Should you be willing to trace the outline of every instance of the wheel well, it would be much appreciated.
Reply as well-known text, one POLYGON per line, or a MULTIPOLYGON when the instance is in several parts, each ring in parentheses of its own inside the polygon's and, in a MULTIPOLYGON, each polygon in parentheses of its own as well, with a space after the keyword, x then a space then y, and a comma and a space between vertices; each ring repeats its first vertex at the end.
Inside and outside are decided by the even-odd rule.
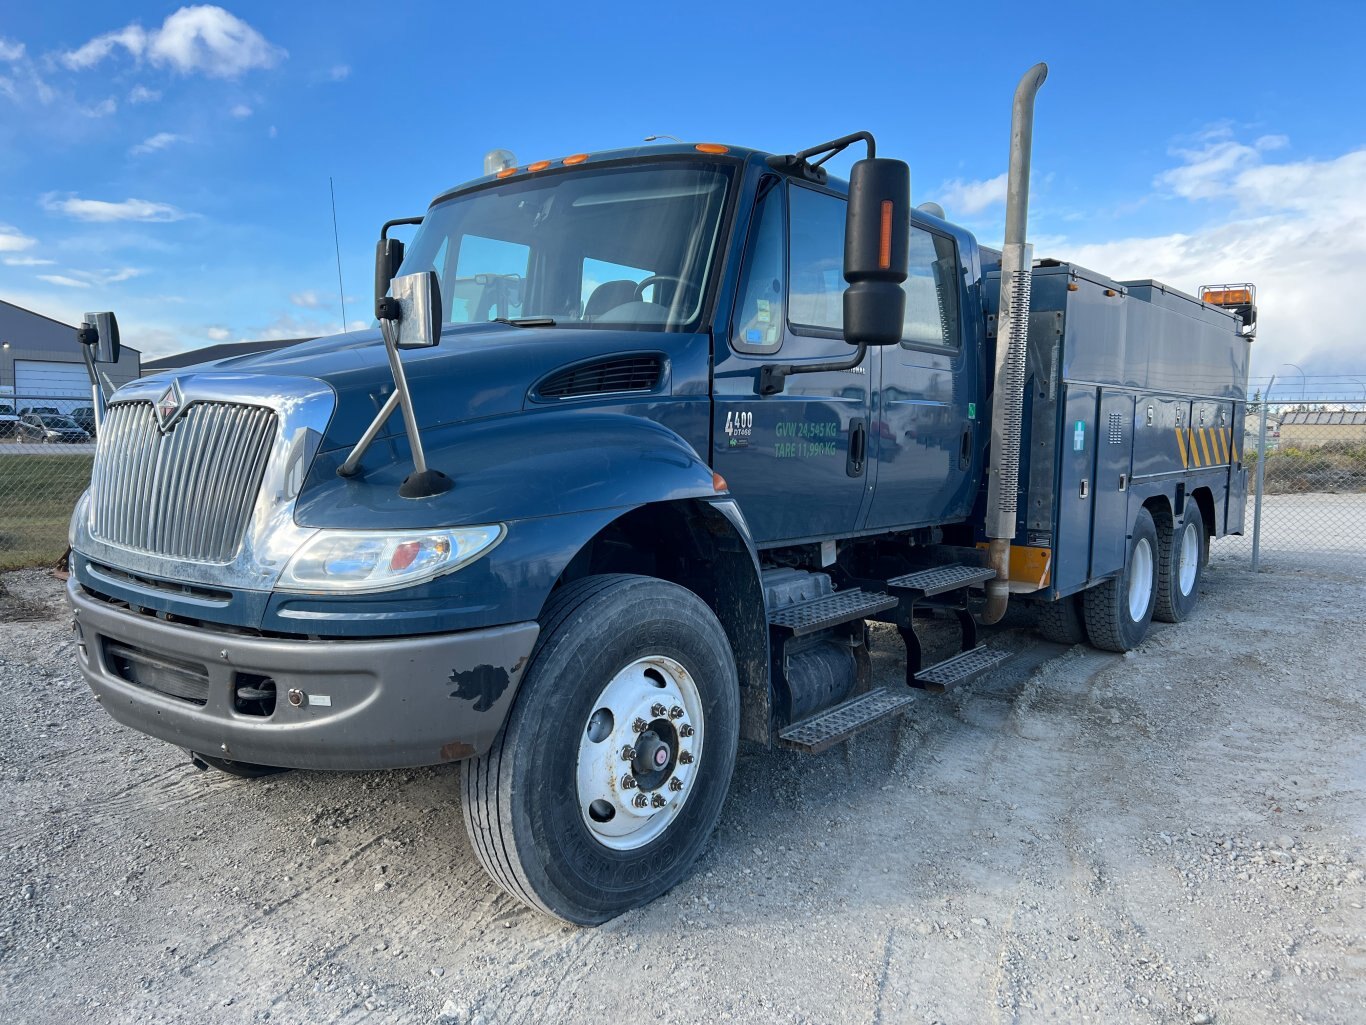
POLYGON ((1170 500, 1164 495, 1156 495, 1149 498, 1143 503, 1143 507, 1148 509, 1156 524, 1169 523, 1174 522, 1172 507, 1170 500))
POLYGON ((737 527, 711 503, 693 500, 643 505, 623 515, 605 527, 579 550, 558 579, 554 590, 584 576, 609 573, 632 573, 664 579, 689 589, 707 603, 722 625, 732 646, 741 692, 741 736, 768 744, 770 740, 770 692, 768 633, 763 594, 754 555, 737 527))
POLYGON ((1215 505, 1212 493, 1209 487, 1203 486, 1192 491, 1190 498, 1195 501, 1201 513, 1204 523, 1207 536, 1211 538, 1215 536, 1216 532, 1215 505))

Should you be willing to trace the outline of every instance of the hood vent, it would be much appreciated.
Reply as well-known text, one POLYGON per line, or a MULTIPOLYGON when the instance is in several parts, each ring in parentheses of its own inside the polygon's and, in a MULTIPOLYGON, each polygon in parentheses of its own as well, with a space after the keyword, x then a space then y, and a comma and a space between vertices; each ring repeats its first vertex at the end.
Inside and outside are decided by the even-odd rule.
POLYGON ((548 401, 629 392, 646 392, 654 390, 660 386, 664 364, 662 357, 656 354, 635 354, 597 359, 558 370, 547 377, 532 391, 535 398, 548 401))

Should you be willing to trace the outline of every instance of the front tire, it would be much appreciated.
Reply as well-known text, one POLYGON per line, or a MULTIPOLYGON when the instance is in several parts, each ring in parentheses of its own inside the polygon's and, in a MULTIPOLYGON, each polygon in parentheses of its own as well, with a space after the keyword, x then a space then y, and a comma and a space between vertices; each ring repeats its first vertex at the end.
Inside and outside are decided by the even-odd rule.
POLYGON ((1188 619, 1198 605, 1199 589, 1208 555, 1208 537, 1200 508, 1194 501, 1187 500, 1183 520, 1174 530, 1170 518, 1158 525, 1158 592, 1154 617, 1163 622, 1178 623, 1188 619))
POLYGON ((495 882, 523 904, 574 924, 595 925, 658 898, 685 877, 717 823, 734 765, 738 743, 739 697, 734 659, 723 628, 701 598, 677 585, 645 576, 593 576, 568 585, 552 597, 541 618, 542 631, 506 724, 487 753, 463 764, 463 816, 475 854, 495 882))
POLYGON ((1082 601, 1087 633, 1092 645, 1100 649, 1121 652, 1132 650, 1140 644, 1148 632, 1155 608, 1158 587, 1157 562, 1158 538, 1153 518, 1147 509, 1139 509, 1127 544, 1125 564, 1120 574, 1084 592, 1082 601))

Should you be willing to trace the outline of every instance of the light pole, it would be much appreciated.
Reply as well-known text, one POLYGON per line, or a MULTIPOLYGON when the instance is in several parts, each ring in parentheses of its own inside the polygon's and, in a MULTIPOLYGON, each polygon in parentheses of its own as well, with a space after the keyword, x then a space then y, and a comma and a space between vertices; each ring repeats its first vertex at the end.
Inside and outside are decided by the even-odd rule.
POLYGON ((1287 362, 1281 365, 1293 367, 1300 373, 1301 377, 1302 388, 1301 403, 1305 406, 1306 388, 1306 376, 1302 368, 1296 364, 1287 362))

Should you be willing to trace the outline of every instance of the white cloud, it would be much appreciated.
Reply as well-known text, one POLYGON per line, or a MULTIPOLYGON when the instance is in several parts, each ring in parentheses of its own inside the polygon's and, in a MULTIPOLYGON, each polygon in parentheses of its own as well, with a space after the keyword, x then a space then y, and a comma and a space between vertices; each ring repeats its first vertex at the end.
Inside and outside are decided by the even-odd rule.
POLYGON ((0 36, 0 61, 13 62, 20 60, 25 56, 26 48, 24 43, 11 41, 0 36))
POLYGON ((1329 159, 1267 163, 1266 154, 1284 144, 1267 145, 1264 139, 1249 147, 1227 139, 1214 139, 1200 149, 1179 151, 1184 163, 1158 176, 1157 182, 1188 202, 1231 204, 1233 215, 1196 231, 1057 249, 1077 262, 1120 279, 1153 277, 1193 294, 1201 284, 1253 281, 1259 289, 1259 335, 1251 350, 1257 373, 1274 373, 1281 362, 1289 359, 1322 373, 1366 372, 1366 357, 1359 348, 1359 268, 1366 263, 1366 147, 1329 159))
POLYGON ((128 101, 132 104, 138 104, 154 102, 160 99, 163 94, 158 90, 154 90, 140 84, 133 87, 128 96, 128 101))
POLYGON ((137 268, 124 267, 117 270, 73 271, 68 275, 44 274, 36 275, 41 280, 69 287, 77 287, 84 288, 92 285, 105 286, 129 280, 142 275, 144 271, 137 268))
POLYGON ((232 336, 232 332, 228 328, 220 326, 211 326, 206 329, 205 333, 210 340, 217 342, 227 341, 232 336))
POLYGON ((315 309, 320 308, 325 305, 325 301, 316 291, 310 290, 292 293, 289 298, 293 305, 304 308, 315 309))
POLYGON ((26 250, 36 244, 36 239, 25 235, 17 229, 8 225, 0 224, 0 251, 15 252, 26 250))
POLYGON ((950 219, 977 214, 991 206, 1005 201, 1008 174, 1003 173, 993 178, 984 180, 966 180, 955 179, 945 182, 936 196, 950 219))
POLYGON ((339 64, 332 67, 328 73, 328 77, 333 81, 341 81, 349 77, 352 68, 346 64, 339 64))
POLYGON ((80 220, 100 222, 127 221, 164 222, 181 220, 189 215, 172 205, 134 198, 118 202, 83 199, 73 195, 61 199, 54 192, 42 196, 41 203, 45 209, 80 220))
POLYGON ((148 138, 141 143, 131 148, 129 152, 133 155, 139 155, 152 153, 165 149, 174 143, 188 141, 186 136, 168 132, 159 132, 148 138))
POLYGON ((230 113, 232 117, 239 119, 244 119, 249 117, 253 114, 253 110, 250 106, 240 103, 231 108, 230 113))
POLYGON ((278 135, 278 131, 275 125, 270 125, 268 131, 268 137, 272 139, 276 138, 278 135))
POLYGON ((47 266, 56 264, 56 260, 35 257, 23 256, 18 257, 4 257, 3 264, 10 266, 47 266))
POLYGON ((137 22, 94 38, 75 50, 63 54, 61 60, 68 68, 83 70, 99 64, 117 48, 122 48, 136 60, 146 58, 152 65, 169 67, 183 74, 200 73, 213 77, 235 78, 247 70, 273 67, 287 55, 286 51, 272 44, 253 27, 222 8, 214 5, 181 7, 166 18, 159 29, 145 30, 137 22))
POLYGON ((53 275, 44 274, 38 275, 38 279, 54 284, 66 287, 85 288, 90 287, 90 283, 85 281, 62 275, 53 275))
POLYGON ((92 106, 85 107, 81 110, 87 116, 96 118, 109 116, 117 111, 117 102, 113 97, 109 97, 98 103, 92 106))

